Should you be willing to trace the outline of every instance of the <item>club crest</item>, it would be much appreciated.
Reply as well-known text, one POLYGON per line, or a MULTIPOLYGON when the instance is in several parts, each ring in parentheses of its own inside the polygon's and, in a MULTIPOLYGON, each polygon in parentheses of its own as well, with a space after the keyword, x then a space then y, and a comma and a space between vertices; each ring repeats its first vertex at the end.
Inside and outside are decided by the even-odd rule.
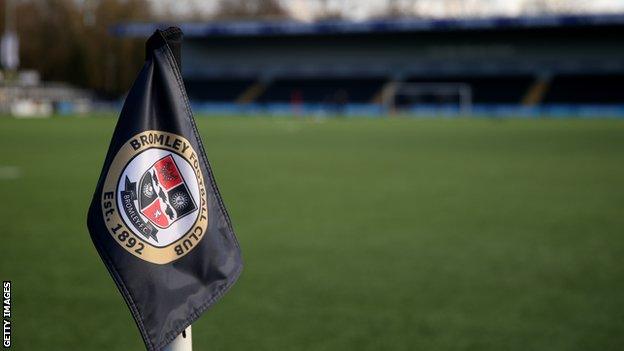
POLYGON ((174 134, 158 131, 146 131, 132 138, 119 150, 112 163, 106 178, 102 198, 102 207, 105 221, 110 233, 125 250, 138 257, 154 263, 167 263, 183 256, 194 248, 206 232, 208 217, 206 191, 199 159, 191 144, 184 138, 174 134))
POLYGON ((142 175, 140 182, 141 194, 137 197, 141 213, 153 224, 160 228, 165 229, 169 227, 178 220, 194 212, 197 208, 195 201, 171 153, 159 160, 142 175))

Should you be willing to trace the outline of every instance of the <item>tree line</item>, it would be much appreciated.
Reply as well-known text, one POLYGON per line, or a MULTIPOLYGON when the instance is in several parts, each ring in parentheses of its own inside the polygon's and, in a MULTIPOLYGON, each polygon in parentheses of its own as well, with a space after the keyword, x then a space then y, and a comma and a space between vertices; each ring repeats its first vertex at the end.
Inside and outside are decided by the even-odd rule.
MULTIPOLYGON (((5 11, 9 8, 4 1, 11 1, 10 8, 11 22, 20 39, 19 49, 20 61, 20 69, 32 69, 38 71, 44 81, 61 81, 92 90, 105 98, 117 98, 128 90, 144 61, 144 39, 122 38, 111 35, 111 27, 120 23, 135 21, 135 22, 164 21, 175 22, 176 18, 161 13, 157 15, 153 13, 150 2, 145 0, 5 0, 0 3, 0 28, 5 29, 5 11)), ((248 18, 286 18, 286 12, 276 0, 223 0, 218 3, 218 9, 210 19, 221 20, 248 18)), ((210 20, 197 18, 192 20, 210 20)))

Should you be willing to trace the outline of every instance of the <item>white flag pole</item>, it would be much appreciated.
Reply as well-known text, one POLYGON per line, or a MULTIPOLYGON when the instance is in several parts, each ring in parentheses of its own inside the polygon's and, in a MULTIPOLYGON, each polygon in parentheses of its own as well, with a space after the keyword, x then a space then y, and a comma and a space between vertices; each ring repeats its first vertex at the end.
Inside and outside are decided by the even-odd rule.
POLYGON ((192 351, 192 335, 191 326, 189 326, 170 343, 165 349, 165 351, 192 351))

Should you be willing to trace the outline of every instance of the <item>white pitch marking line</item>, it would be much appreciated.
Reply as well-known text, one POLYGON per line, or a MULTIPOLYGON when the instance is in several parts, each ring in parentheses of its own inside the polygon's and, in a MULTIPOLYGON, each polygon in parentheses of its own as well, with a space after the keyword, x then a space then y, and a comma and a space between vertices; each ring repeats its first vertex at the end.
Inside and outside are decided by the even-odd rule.
POLYGON ((11 180, 20 178, 22 174, 20 168, 15 166, 0 166, 0 180, 11 180))

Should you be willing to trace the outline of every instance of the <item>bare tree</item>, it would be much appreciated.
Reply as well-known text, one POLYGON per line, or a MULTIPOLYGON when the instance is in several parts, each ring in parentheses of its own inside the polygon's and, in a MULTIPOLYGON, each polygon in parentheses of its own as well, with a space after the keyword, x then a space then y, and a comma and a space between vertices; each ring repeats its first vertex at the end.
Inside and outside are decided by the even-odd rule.
POLYGON ((217 10, 215 11, 214 18, 219 20, 260 19, 264 20, 269 19, 284 19, 289 17, 287 12, 277 0, 221 0, 218 4, 217 10))
POLYGON ((123 21, 148 20, 151 12, 144 0, 86 0, 82 1, 68 0, 23 0, 15 2, 16 27, 20 40, 20 59, 22 68, 37 70, 45 80, 64 81, 83 87, 93 89, 105 95, 117 96, 128 89, 143 61, 143 40, 135 40, 116 38, 110 34, 110 27, 123 21))
POLYGON ((378 13, 370 15, 373 18, 387 19, 400 18, 421 18, 426 16, 421 13, 418 9, 418 4, 423 1, 417 0, 389 0, 386 7, 378 13))
POLYGON ((577 0, 527 0, 523 2, 522 7, 523 12, 531 14, 567 13, 571 13, 580 12, 586 9, 587 5, 592 2, 579 1, 577 0))

